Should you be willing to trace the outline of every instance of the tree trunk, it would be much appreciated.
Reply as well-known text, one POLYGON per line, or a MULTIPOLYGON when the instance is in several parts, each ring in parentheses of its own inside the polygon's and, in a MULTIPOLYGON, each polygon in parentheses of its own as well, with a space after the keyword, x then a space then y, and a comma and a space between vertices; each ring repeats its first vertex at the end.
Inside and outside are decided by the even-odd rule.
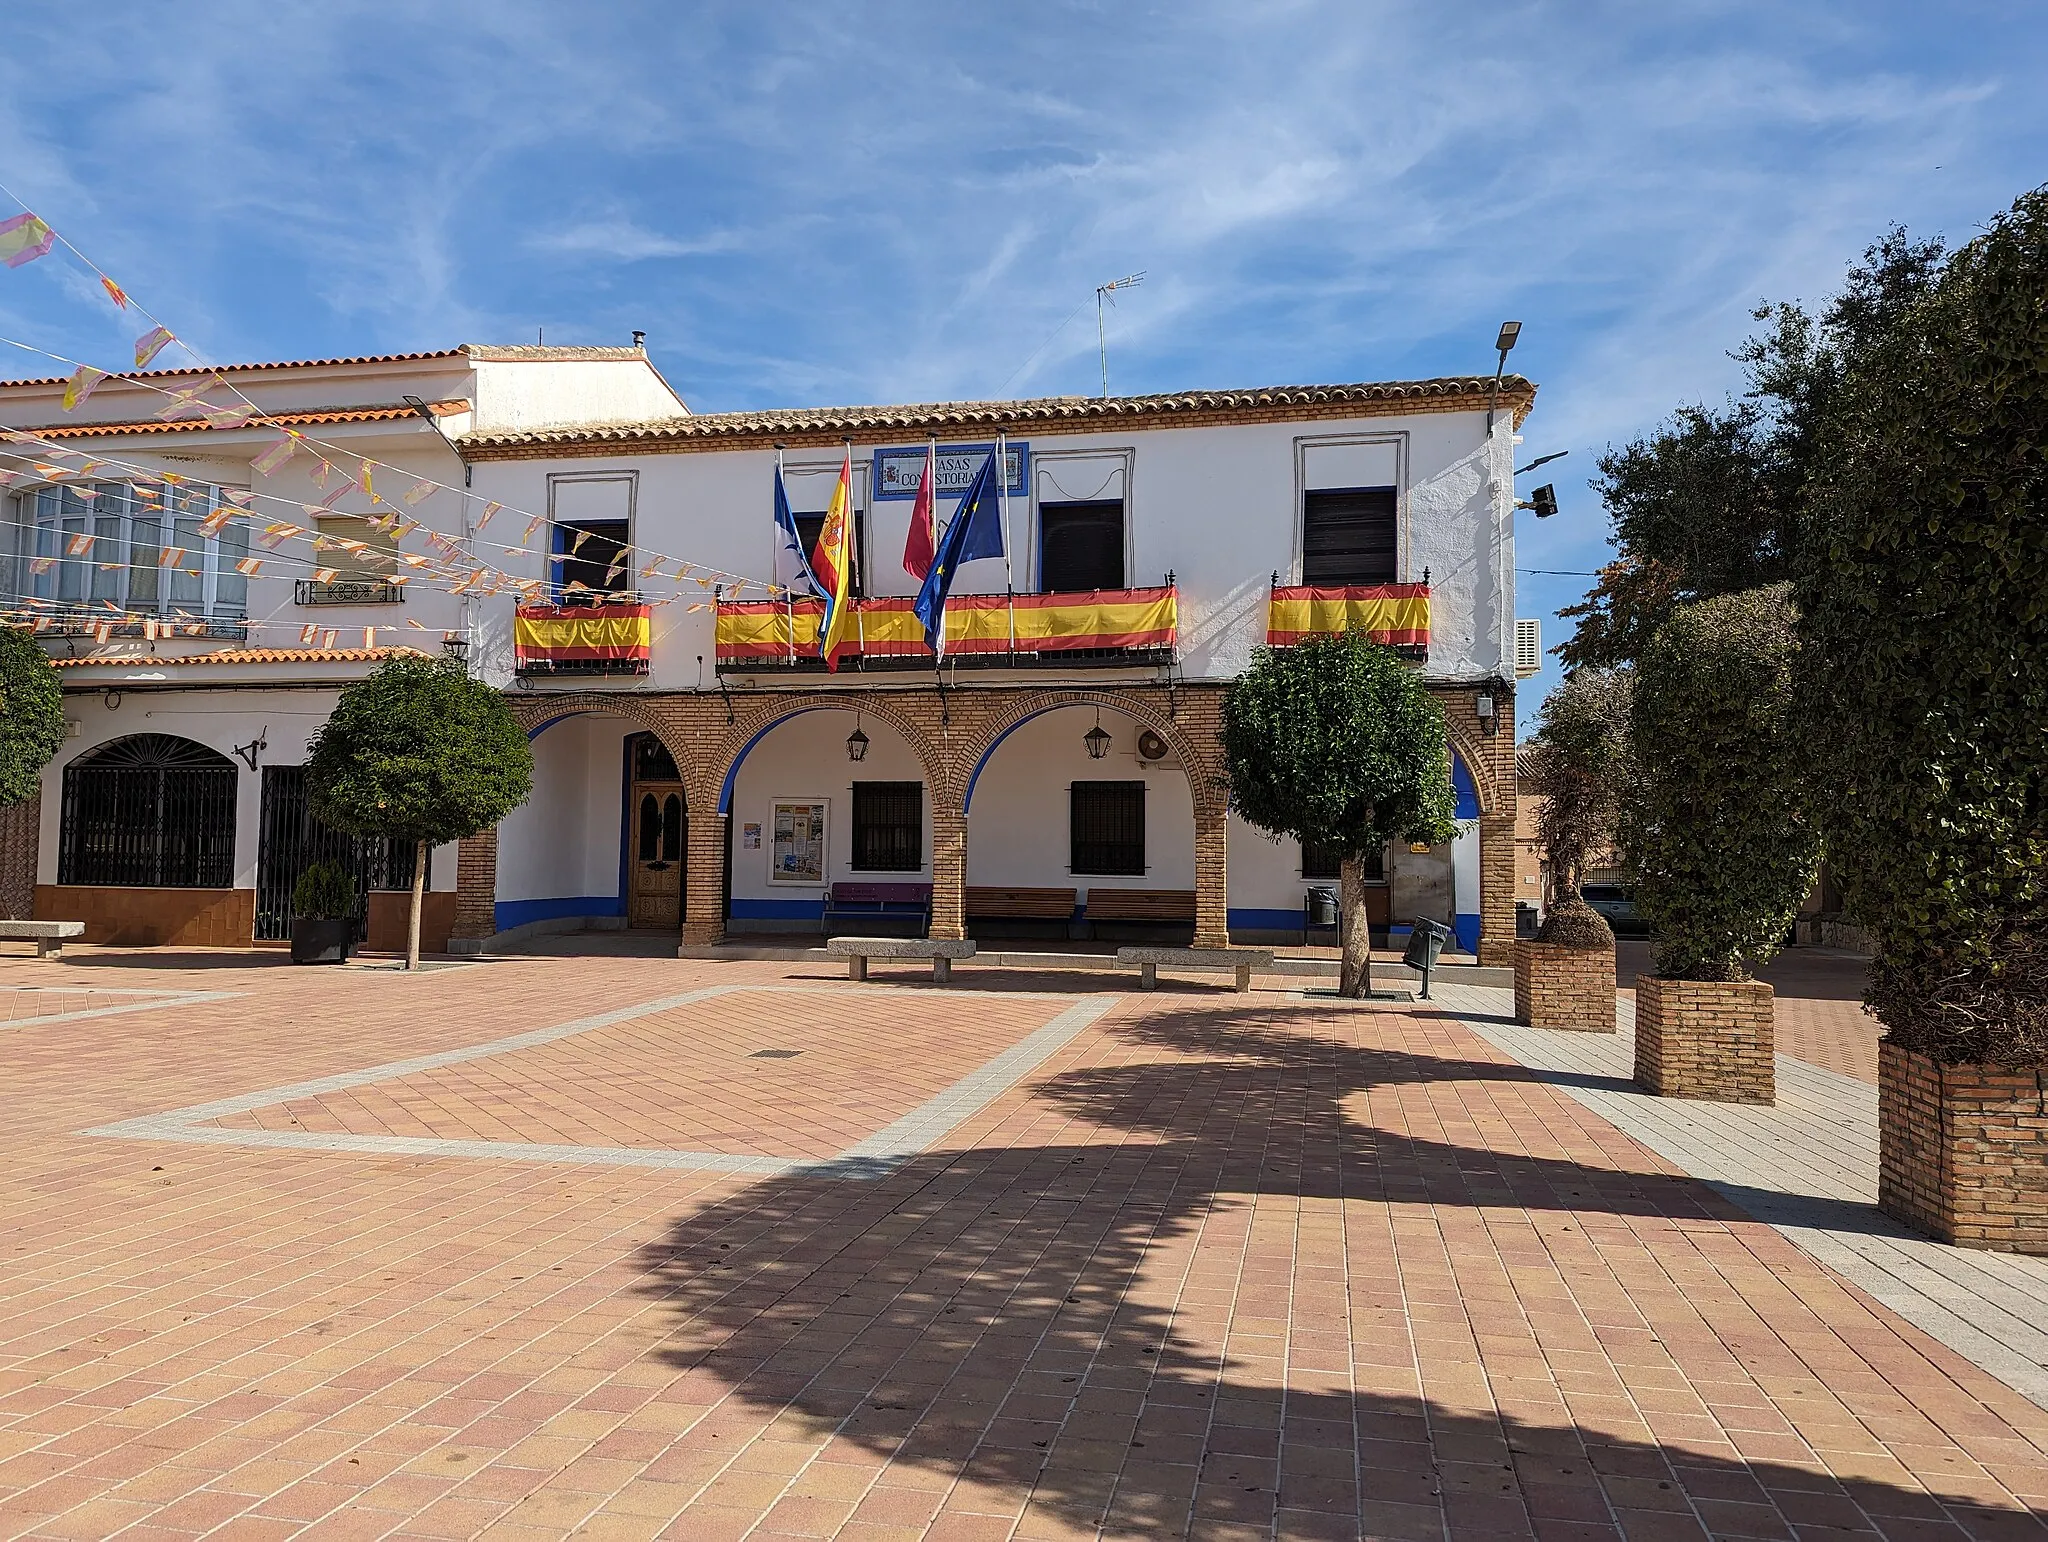
POLYGON ((1365 869, 1361 854, 1353 853, 1343 858, 1340 866, 1342 955, 1338 996, 1353 999, 1364 999, 1371 991, 1370 956, 1370 925, 1366 907, 1365 869))
POLYGON ((416 843, 415 867, 411 891, 406 969, 418 970, 420 958, 420 940, 424 885, 428 862, 428 844, 424 839, 416 843))

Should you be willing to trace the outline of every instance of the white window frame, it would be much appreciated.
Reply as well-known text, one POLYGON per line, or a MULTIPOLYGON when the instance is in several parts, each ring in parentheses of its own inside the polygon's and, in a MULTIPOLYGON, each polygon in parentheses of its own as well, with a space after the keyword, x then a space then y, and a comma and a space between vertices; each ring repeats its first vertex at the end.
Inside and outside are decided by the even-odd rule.
POLYGON ((1027 519, 1027 563, 1014 564, 1024 582, 1019 593, 1044 593, 1041 568, 1043 534, 1040 515, 1041 502, 1091 501, 1072 497, 1069 488, 1057 487, 1064 497, 1046 501, 1040 498, 1041 477, 1063 462, 1116 460, 1121 462, 1125 588, 1149 587, 1135 582, 1135 445, 1108 445, 1032 451, 1027 519))
POLYGON ((187 617, 193 620, 246 620, 248 577, 234 571, 234 563, 250 553, 250 520, 245 510, 224 500, 219 485, 187 481, 163 485, 143 476, 132 481, 42 485, 22 491, 19 520, 23 549, 19 558, 19 594, 51 601, 53 616, 67 609, 86 614, 111 599, 128 615, 187 617), (197 536, 182 546, 188 558, 198 555, 199 598, 173 599, 174 576, 192 576, 190 560, 171 568, 156 563, 157 594, 143 601, 131 594, 138 516, 158 526, 157 552, 177 545, 177 525, 199 523, 225 507, 235 509, 227 524, 214 536, 197 536), (64 550, 73 534, 93 533, 94 547, 82 557, 70 557, 64 550), (162 485, 165 496, 152 508, 133 493, 137 485, 162 485), (105 568, 105 542, 112 539, 121 555, 119 569, 105 568), (64 494, 88 484, 98 497, 91 500, 65 500, 64 494), (239 581, 241 602, 223 602, 223 579, 231 589, 239 581), (56 559, 50 571, 35 574, 32 563, 46 556, 56 559), (63 592, 69 579, 78 579, 78 593, 67 598, 63 592))
POLYGON ((1308 485, 1307 454, 1312 449, 1358 446, 1393 446, 1396 456, 1395 478, 1397 537, 1397 583, 1416 581, 1412 570, 1410 528, 1410 436, 1407 430, 1295 436, 1294 441, 1294 477, 1291 548, 1286 581, 1290 587, 1303 583, 1306 493, 1325 489, 1313 489, 1308 485))

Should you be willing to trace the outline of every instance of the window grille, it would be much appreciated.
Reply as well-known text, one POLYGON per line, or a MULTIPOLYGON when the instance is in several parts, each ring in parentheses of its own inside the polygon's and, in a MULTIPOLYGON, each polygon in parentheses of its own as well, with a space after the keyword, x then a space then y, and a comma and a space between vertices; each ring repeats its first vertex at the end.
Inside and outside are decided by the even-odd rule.
POLYGON ((1103 589, 1122 589, 1125 585, 1125 537, 1123 501, 1119 499, 1041 504, 1039 508, 1040 534, 1040 590, 1047 593, 1079 593, 1103 589))
POLYGON ((290 937, 294 890, 299 877, 313 862, 334 862, 356 876, 358 897, 355 915, 358 940, 364 935, 370 890, 410 890, 416 853, 411 841, 345 834, 315 819, 309 808, 304 766, 265 766, 262 773, 255 935, 258 940, 284 940, 290 937))
POLYGON ((1302 552, 1302 581, 1303 585, 1344 586, 1394 583, 1398 577, 1397 491, 1391 487, 1318 490, 1304 493, 1302 552))
POLYGON ((852 821, 853 843, 851 868, 858 871, 916 872, 922 868, 923 851, 922 786, 921 782, 857 782, 853 784, 852 821))
POLYGON ((37 488, 32 497, 18 592, 79 609, 112 607, 132 614, 238 618, 246 615, 248 576, 236 566, 249 556, 249 517, 208 484, 143 482, 37 488))
POLYGON ((1145 783, 1141 781, 1075 781, 1070 788, 1070 870, 1073 874, 1096 876, 1142 875, 1145 871, 1145 783))
POLYGON ((682 780, 673 756, 661 739, 650 732, 633 735, 632 762, 634 781, 671 782, 682 780))
MULTIPOLYGON (((1302 878, 1334 880, 1340 878, 1342 854, 1338 847, 1306 842, 1302 847, 1302 878)), ((1364 853, 1364 877, 1369 881, 1384 880, 1384 852, 1379 848, 1364 853)))
POLYGON ((134 887, 225 888, 233 882, 237 776, 230 759, 190 740, 167 735, 143 734, 115 740, 77 759, 64 769, 58 883, 134 887))

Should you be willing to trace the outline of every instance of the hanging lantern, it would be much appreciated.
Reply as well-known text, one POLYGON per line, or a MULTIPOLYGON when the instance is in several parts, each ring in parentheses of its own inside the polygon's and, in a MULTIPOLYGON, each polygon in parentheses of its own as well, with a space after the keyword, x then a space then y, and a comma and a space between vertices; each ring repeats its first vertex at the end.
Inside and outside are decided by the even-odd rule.
POLYGON ((860 716, 857 709, 855 731, 846 739, 846 747, 849 761, 857 763, 864 761, 870 741, 860 727, 860 716))
POLYGON ((1084 737, 1084 745, 1091 760, 1100 760, 1106 757, 1112 742, 1111 736, 1101 728, 1098 708, 1095 725, 1084 737))

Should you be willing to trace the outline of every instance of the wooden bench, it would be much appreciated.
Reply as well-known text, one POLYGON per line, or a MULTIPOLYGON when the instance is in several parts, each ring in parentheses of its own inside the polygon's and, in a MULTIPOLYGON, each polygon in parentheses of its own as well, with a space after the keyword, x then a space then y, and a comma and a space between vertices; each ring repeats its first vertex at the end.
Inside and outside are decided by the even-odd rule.
POLYGON ((921 932, 929 925, 932 885, 915 883, 838 882, 827 887, 824 904, 823 926, 829 932, 837 918, 905 920, 915 922, 921 932))
POLYGON ((1088 891, 1085 916, 1089 922, 1160 922, 1193 924, 1196 917, 1195 893, 1191 890, 1158 890, 1095 887, 1088 891))
POLYGON ((829 955, 847 958, 849 979, 859 981, 867 980, 869 959, 930 960, 934 982, 943 983, 949 980, 953 959, 972 957, 976 950, 975 942, 892 937, 839 937, 829 939, 826 946, 829 955))
POLYGON ((1196 971, 1228 971, 1234 973, 1234 988, 1239 993, 1249 992, 1252 972, 1256 969, 1271 969, 1275 954, 1269 950, 1231 948, 1223 949, 1126 946, 1118 948, 1117 959, 1121 966, 1138 965, 1140 970, 1140 989, 1147 991, 1157 989, 1157 968, 1162 964, 1175 968, 1196 971))
POLYGON ((984 887, 969 886, 964 892, 964 914, 967 919, 1036 920, 1066 922, 1072 920, 1077 898, 1076 889, 1041 888, 984 887))
POLYGON ((64 939, 81 937, 85 929, 84 923, 75 921, 0 920, 0 940, 29 940, 34 942, 38 959, 60 957, 64 939))

